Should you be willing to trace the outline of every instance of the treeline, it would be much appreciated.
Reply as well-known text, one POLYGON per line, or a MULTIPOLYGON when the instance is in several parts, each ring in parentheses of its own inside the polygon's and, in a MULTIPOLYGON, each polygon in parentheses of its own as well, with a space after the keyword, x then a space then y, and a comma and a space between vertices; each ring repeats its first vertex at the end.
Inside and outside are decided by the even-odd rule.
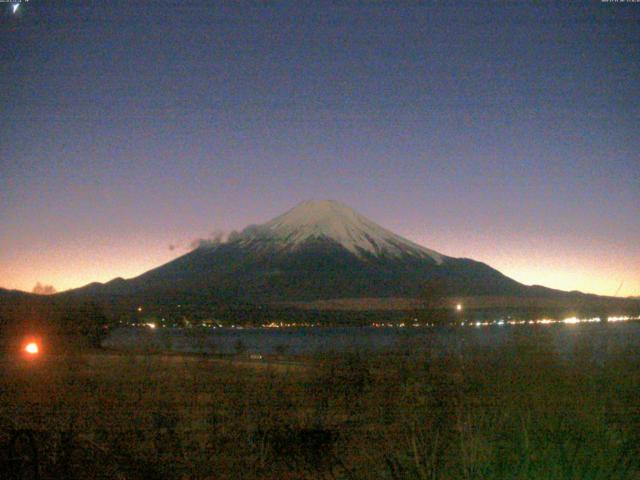
POLYGON ((114 316, 105 314, 104 306, 97 302, 87 300, 79 301, 46 296, 15 294, 8 298, 0 298, 0 342, 5 349, 19 348, 20 343, 23 338, 33 337, 41 340, 48 350, 97 347, 108 332, 117 322, 114 316))
POLYGON ((6 339, 30 335, 37 335, 48 338, 56 336, 61 338, 54 343, 97 348, 110 328, 120 325, 152 322, 160 325, 182 327, 209 325, 259 327, 270 323, 335 327, 346 326, 368 326, 374 324, 392 324, 449 325, 467 321, 489 321, 515 319, 563 318, 569 316, 606 318, 612 314, 640 315, 639 307, 614 311, 597 304, 563 305, 533 304, 517 307, 492 307, 455 310, 450 299, 438 292, 425 293, 423 307, 398 310, 365 310, 299 308, 290 306, 259 305, 192 294, 186 296, 175 294, 158 297, 132 296, 79 296, 67 295, 43 296, 12 292, 0 292, 0 342, 7 343, 6 339))

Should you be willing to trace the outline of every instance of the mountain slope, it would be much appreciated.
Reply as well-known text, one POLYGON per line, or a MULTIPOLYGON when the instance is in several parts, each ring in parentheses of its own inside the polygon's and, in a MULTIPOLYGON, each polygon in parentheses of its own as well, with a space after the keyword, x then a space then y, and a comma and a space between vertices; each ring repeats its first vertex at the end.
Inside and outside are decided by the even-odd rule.
POLYGON ((262 225, 247 227, 243 232, 232 234, 227 242, 211 246, 204 246, 131 280, 116 279, 104 285, 92 284, 78 291, 85 293, 122 295, 169 296, 176 298, 199 296, 215 299, 233 299, 251 303, 359 297, 419 297, 430 283, 437 282, 446 286, 446 293, 454 295, 527 295, 528 288, 484 264, 473 260, 451 258, 407 240, 374 223, 343 204, 333 201, 308 201, 262 225))

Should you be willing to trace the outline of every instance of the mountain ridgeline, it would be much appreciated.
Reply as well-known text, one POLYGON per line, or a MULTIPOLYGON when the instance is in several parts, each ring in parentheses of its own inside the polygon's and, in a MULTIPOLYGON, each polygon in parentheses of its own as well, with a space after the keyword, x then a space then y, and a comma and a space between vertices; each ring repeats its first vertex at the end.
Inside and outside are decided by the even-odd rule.
POLYGON ((342 203, 327 200, 305 202, 264 224, 250 227, 231 236, 228 241, 200 247, 168 263, 129 280, 116 279, 104 284, 92 284, 65 294, 146 298, 163 298, 186 303, 200 299, 217 302, 231 301, 252 304, 268 304, 288 302, 307 302, 336 299, 391 298, 422 298, 437 285, 438 294, 450 297, 496 296, 521 297, 557 297, 571 294, 541 287, 528 287, 509 278, 487 265, 470 259, 448 257, 412 242, 378 225, 342 203))
MULTIPOLYGON (((465 318, 496 318, 503 315, 534 318, 545 316, 577 315, 640 314, 640 300, 598 296, 523 285, 483 263, 468 259, 450 257, 416 244, 385 229, 343 204, 333 201, 307 201, 262 225, 253 225, 221 242, 203 242, 199 248, 130 280, 118 278, 106 283, 93 283, 81 288, 46 296, 0 289, 0 332, 13 325, 33 330, 32 324, 48 325, 68 331, 86 331, 86 318, 107 318, 111 322, 141 322, 164 321, 168 324, 184 325, 214 320, 222 324, 260 325, 274 321, 343 325, 366 325, 384 320, 401 322, 409 318, 449 321, 462 319, 455 312, 455 304, 464 303, 465 318)), ((93 343, 103 334, 104 321, 88 336, 93 343)))

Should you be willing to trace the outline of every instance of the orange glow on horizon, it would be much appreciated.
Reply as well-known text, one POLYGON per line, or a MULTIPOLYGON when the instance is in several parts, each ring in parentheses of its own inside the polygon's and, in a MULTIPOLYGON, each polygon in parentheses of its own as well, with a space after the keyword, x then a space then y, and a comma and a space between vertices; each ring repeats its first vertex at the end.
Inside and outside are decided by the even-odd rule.
MULTIPOLYGON (((640 295, 640 278, 637 274, 637 266, 640 259, 637 254, 603 244, 584 244, 555 241, 552 251, 545 248, 526 236, 506 239, 498 235, 471 239, 453 236, 446 232, 433 232, 427 237, 400 231, 399 234, 419 244, 451 256, 470 258, 487 264, 515 280, 527 285, 535 284, 566 291, 577 290, 587 293, 622 297, 640 295)), ((46 285, 52 284, 58 292, 83 286, 95 281, 107 282, 117 277, 132 278, 172 260, 189 251, 185 248, 171 251, 165 246, 171 242, 171 238, 161 239, 151 245, 143 238, 127 236, 125 240, 106 245, 93 238, 94 247, 90 249, 61 248, 53 252, 39 249, 16 253, 10 256, 4 252, 0 252, 0 288, 17 289, 30 292, 38 281, 46 285)))

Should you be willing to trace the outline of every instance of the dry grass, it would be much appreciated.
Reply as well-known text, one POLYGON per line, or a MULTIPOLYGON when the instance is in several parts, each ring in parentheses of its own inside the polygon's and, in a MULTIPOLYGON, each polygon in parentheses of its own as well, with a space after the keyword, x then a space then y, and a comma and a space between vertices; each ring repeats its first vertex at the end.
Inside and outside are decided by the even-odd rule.
POLYGON ((638 448, 640 437, 640 357, 636 351, 609 351, 605 356, 586 338, 569 358, 561 358, 549 348, 550 340, 532 330, 519 330, 527 334, 515 336, 505 348, 447 353, 434 349, 412 349, 369 355, 356 353, 309 358, 303 368, 182 356, 81 354, 44 358, 34 363, 4 359, 0 397, 0 444, 7 445, 11 428, 33 429, 39 446, 42 478, 248 479, 329 478, 362 479, 639 479, 638 448))

